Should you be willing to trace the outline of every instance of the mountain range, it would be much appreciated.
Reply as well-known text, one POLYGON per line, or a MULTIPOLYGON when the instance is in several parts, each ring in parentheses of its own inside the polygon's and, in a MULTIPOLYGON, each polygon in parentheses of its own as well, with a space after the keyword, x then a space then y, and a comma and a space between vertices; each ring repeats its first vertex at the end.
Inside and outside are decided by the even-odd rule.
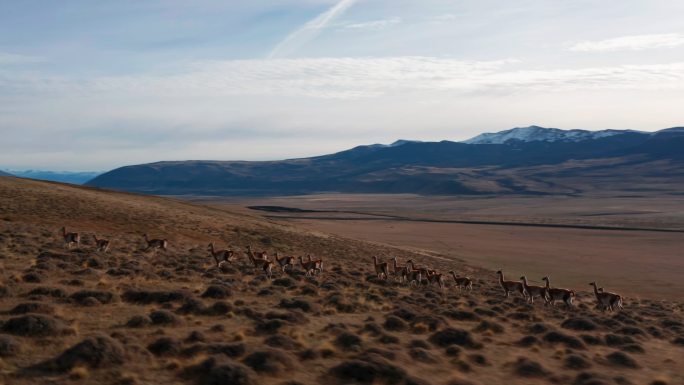
POLYGON ((0 176, 11 176, 13 175, 6 172, 2 172, 4 171, 0 170, 0 176))
POLYGON ((307 158, 276 161, 172 161, 122 167, 103 174, 87 182, 89 186, 161 195, 284 195, 326 192, 361 193, 410 193, 440 195, 445 194, 573 194, 602 190, 678 192, 684 182, 684 128, 679 127, 652 132, 625 130, 588 131, 582 130, 564 130, 532 126, 479 135, 464 142, 443 141, 427 142, 400 140, 390 145, 364 145, 333 154, 307 158))

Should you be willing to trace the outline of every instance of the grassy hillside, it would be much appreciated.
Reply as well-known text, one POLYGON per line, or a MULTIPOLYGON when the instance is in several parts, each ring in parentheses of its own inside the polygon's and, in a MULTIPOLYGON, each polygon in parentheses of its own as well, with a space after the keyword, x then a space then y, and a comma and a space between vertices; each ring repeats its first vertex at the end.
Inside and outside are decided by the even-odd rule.
POLYGON ((3 177, 0 182, 0 381, 10 384, 61 383, 116 384, 182 383, 187 384, 539 384, 676 384, 684 382, 681 368, 684 363, 684 326, 679 303, 625 298, 625 309, 612 314, 595 310, 591 294, 580 292, 573 310, 526 304, 521 298, 504 298, 492 272, 471 268, 444 255, 429 255, 320 234, 266 221, 255 216, 166 199, 3 177), (241 251, 249 244, 255 249, 295 256, 310 253, 325 260, 325 272, 313 278, 305 277, 300 268, 288 273, 277 272, 272 281, 246 265, 245 258, 218 269, 205 250, 209 241, 241 251), (462 293, 450 286, 444 293, 436 287, 412 288, 375 278, 370 260, 373 255, 413 260, 444 272, 451 270, 474 277, 474 292, 462 293), (169 250, 143 253, 142 233, 169 239, 169 250), (64 250, 59 232, 61 225, 82 234, 81 246, 64 250), (92 233, 113 241, 109 254, 94 251, 92 233))

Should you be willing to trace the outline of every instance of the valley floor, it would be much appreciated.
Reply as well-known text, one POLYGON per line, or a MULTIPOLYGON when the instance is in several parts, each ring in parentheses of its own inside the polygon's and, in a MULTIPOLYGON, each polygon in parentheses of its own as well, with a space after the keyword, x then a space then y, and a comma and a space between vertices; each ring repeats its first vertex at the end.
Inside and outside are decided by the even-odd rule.
POLYGON ((570 197, 427 197, 411 195, 357 195, 323 194, 308 196, 239 199, 193 198, 198 201, 238 210, 254 205, 291 207, 319 211, 310 213, 253 211, 274 220, 284 221, 307 229, 434 254, 493 270, 503 269, 516 278, 524 274, 538 282, 548 274, 558 284, 585 291, 589 282, 595 280, 607 288, 634 296, 677 300, 684 291, 684 256, 681 251, 684 244, 684 196, 672 195, 613 195, 570 197), (494 222, 498 225, 431 222, 441 220, 494 222), (625 227, 649 229, 654 231, 631 231, 609 230, 604 228, 620 229, 625 227), (595 229, 544 227, 549 225, 598 227, 595 229), (500 223, 522 223, 540 226, 507 226, 500 223))

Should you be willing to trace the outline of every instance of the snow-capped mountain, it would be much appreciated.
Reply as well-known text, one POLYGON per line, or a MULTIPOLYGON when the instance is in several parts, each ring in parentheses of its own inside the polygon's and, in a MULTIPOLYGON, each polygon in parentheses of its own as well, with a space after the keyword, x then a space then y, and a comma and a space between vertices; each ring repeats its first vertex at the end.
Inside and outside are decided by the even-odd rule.
POLYGON ((484 133, 470 139, 462 142, 468 144, 504 144, 510 141, 532 142, 536 141, 555 142, 559 141, 568 142, 578 142, 588 140, 598 139, 626 133, 634 133, 639 131, 625 130, 611 130, 593 131, 574 129, 576 130, 564 130, 553 128, 547 128, 536 126, 529 126, 510 129, 494 133, 484 133))

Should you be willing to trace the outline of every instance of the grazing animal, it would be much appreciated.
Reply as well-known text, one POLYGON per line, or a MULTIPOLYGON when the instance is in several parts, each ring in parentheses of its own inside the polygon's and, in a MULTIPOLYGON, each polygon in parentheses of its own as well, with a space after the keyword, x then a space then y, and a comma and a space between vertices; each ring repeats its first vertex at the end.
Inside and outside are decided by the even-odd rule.
POLYGON ((498 270, 496 273, 499 277, 499 283, 501 287, 504 291, 507 298, 511 292, 517 292, 521 294, 523 298, 526 298, 526 293, 522 283, 517 281, 506 281, 502 270, 498 270))
POLYGON ((422 277, 429 278, 429 275, 437 273, 437 271, 436 270, 421 266, 417 267, 416 268, 415 263, 412 259, 407 261, 407 266, 410 262, 413 270, 417 270, 421 271, 421 273, 422 277))
POLYGON ((264 261, 266 262, 262 265, 262 269, 269 279, 272 279, 273 269, 275 267, 275 263, 271 261, 264 261))
POLYGON ((304 261, 300 255, 298 258, 301 266, 305 272, 305 276, 312 276, 316 274, 316 272, 322 272, 323 270, 322 265, 323 267, 323 262, 321 259, 312 261, 304 261))
POLYGON ((393 273, 395 277, 395 278, 399 278, 400 282, 404 279, 405 275, 406 265, 403 266, 399 265, 398 266, 397 257, 393 257, 393 273))
POLYGON ((147 245, 147 247, 143 250, 146 252, 152 249, 159 249, 166 250, 168 246, 168 241, 165 239, 150 239, 148 238, 148 234, 144 234, 144 238, 147 245))
POLYGON ((96 235, 92 235, 95 241, 96 246, 96 250, 104 253, 108 252, 110 245, 110 241, 105 239, 98 239, 96 235))
POLYGON ((62 229, 61 230, 64 242, 64 247, 68 249, 70 249, 73 244, 80 245, 80 234, 76 232, 67 232, 66 227, 62 227, 62 229))
POLYGON ((247 249, 247 253, 250 257, 250 259, 257 259, 268 260, 268 256, 266 251, 256 252, 252 251, 251 247, 249 244, 246 249, 247 249))
POLYGON ((440 273, 434 272, 433 273, 429 273, 427 277, 429 283, 436 283, 443 291, 445 288, 445 284, 444 275, 440 273))
POLYGON ((541 278, 546 282, 545 291, 545 297, 548 304, 549 302, 552 306, 555 305, 555 301, 560 300, 564 302, 568 307, 572 307, 572 301, 576 294, 573 290, 568 289, 556 288, 550 288, 550 280, 548 276, 541 278))
POLYGON ((404 277, 404 281, 408 283, 410 287, 415 283, 417 287, 422 281, 422 271, 414 268, 412 260, 408 260, 406 265, 403 273, 402 273, 404 277))
POLYGON ((373 261, 375 269, 376 274, 378 278, 382 278, 384 275, 384 279, 388 279, 389 274, 389 270, 388 263, 386 262, 380 262, 379 264, 377 256, 373 256, 373 261))
POLYGON ((621 309, 623 308, 622 303, 622 297, 617 294, 598 290, 596 282, 593 282, 588 285, 593 286, 595 295, 599 306, 603 309, 607 309, 611 311, 616 308, 621 309))
POLYGON ((545 287, 541 286, 533 285, 529 285, 526 276, 521 276, 520 279, 522 281, 524 289, 527 294, 527 299, 530 304, 532 304, 535 297, 539 297, 547 301, 546 296, 546 292, 545 287))
POLYGON ((222 262, 232 263, 234 256, 234 251, 226 249, 216 250, 213 242, 209 244, 207 249, 211 255, 214 259, 218 268, 222 262))
POLYGON ((261 268, 262 270, 266 271, 266 265, 267 265, 272 262, 268 261, 270 260, 259 258, 255 258, 254 254, 248 246, 247 250, 247 255, 250 260, 254 266, 255 272, 255 274, 257 270, 261 268))
POLYGON ((472 291, 472 280, 468 277, 460 277, 456 275, 454 271, 449 271, 449 272, 453 277, 457 287, 459 288, 459 292, 462 288, 468 289, 466 290, 472 291))
POLYGON ((291 271, 294 267, 294 263, 295 261, 294 257, 288 256, 286 256, 280 257, 277 251, 274 255, 275 260, 277 263, 281 268, 284 273, 286 269, 289 266, 291 271))

